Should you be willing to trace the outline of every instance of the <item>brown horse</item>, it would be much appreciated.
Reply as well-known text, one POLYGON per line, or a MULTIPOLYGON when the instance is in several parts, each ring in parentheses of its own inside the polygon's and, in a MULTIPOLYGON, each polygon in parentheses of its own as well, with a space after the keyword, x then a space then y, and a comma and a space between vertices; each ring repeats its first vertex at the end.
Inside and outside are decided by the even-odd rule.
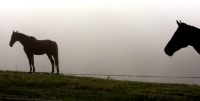
POLYGON ((59 73, 58 54, 58 47, 56 42, 49 40, 38 40, 34 37, 32 36, 28 36, 24 34, 20 33, 17 31, 15 32, 13 31, 10 42, 10 47, 12 47, 15 42, 18 41, 23 45, 24 49, 25 52, 28 58, 30 67, 30 72, 28 73, 34 72, 33 73, 35 72, 34 59, 34 55, 41 55, 46 54, 50 60, 50 61, 52 65, 52 71, 51 73, 55 72, 54 71, 54 62, 55 59, 55 64, 57 68, 57 74, 59 73), (33 67, 33 71, 32 70, 33 67), (52 57, 53 55, 53 58, 52 57), (54 60, 53 59, 54 58, 54 60))

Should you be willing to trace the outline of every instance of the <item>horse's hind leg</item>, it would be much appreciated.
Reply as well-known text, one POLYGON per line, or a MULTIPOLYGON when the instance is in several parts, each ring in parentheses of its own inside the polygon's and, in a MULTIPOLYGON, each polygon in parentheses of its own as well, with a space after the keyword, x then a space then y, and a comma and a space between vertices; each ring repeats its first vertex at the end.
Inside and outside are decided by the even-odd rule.
POLYGON ((58 55, 53 55, 55 62, 55 64, 57 68, 57 75, 59 72, 59 66, 58 55))
POLYGON ((47 53, 48 58, 49 58, 52 65, 52 75, 54 71, 54 61, 52 57, 52 55, 48 54, 47 53))

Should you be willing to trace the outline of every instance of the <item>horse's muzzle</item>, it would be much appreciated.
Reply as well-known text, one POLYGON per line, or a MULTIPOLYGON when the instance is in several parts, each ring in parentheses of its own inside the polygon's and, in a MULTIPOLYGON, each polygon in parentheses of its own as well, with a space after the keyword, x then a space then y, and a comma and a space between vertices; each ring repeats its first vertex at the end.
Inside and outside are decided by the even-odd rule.
POLYGON ((173 56, 173 52, 169 52, 166 48, 164 50, 165 54, 169 56, 173 56))
POLYGON ((10 44, 8 45, 11 47, 14 45, 10 44))
POLYGON ((173 52, 172 54, 168 53, 165 53, 169 56, 173 56, 173 52))

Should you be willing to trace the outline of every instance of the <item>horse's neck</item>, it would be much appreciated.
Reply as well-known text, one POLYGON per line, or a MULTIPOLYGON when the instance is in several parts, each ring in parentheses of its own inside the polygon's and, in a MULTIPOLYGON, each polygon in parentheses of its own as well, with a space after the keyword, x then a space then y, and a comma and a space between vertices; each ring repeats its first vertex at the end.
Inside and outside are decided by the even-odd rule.
POLYGON ((19 39, 19 41, 24 47, 28 46, 32 46, 32 45, 34 42, 32 38, 27 36, 21 35, 19 39))
POLYGON ((200 39, 199 34, 200 36, 200 30, 197 31, 193 33, 195 33, 194 36, 189 40, 191 41, 190 44, 200 55, 200 42, 199 37, 200 39))
POLYGON ((200 55, 200 45, 190 45, 193 46, 193 47, 200 55))

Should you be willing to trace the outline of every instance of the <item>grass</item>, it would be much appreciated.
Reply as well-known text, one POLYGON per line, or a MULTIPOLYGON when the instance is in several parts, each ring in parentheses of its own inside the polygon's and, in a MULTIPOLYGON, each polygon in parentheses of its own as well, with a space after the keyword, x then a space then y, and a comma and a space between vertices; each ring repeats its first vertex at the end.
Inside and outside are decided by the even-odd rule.
POLYGON ((112 80, 87 77, 82 77, 70 76, 60 75, 52 74, 54 75, 46 74, 42 74, 38 73, 32 74, 20 72, 16 72, 6 71, 7 72, 0 71, 0 97, 12 98, 31 99, 57 100, 62 101, 198 101, 200 98, 200 86, 196 85, 176 84, 152 83, 139 82, 127 81, 112 80))

